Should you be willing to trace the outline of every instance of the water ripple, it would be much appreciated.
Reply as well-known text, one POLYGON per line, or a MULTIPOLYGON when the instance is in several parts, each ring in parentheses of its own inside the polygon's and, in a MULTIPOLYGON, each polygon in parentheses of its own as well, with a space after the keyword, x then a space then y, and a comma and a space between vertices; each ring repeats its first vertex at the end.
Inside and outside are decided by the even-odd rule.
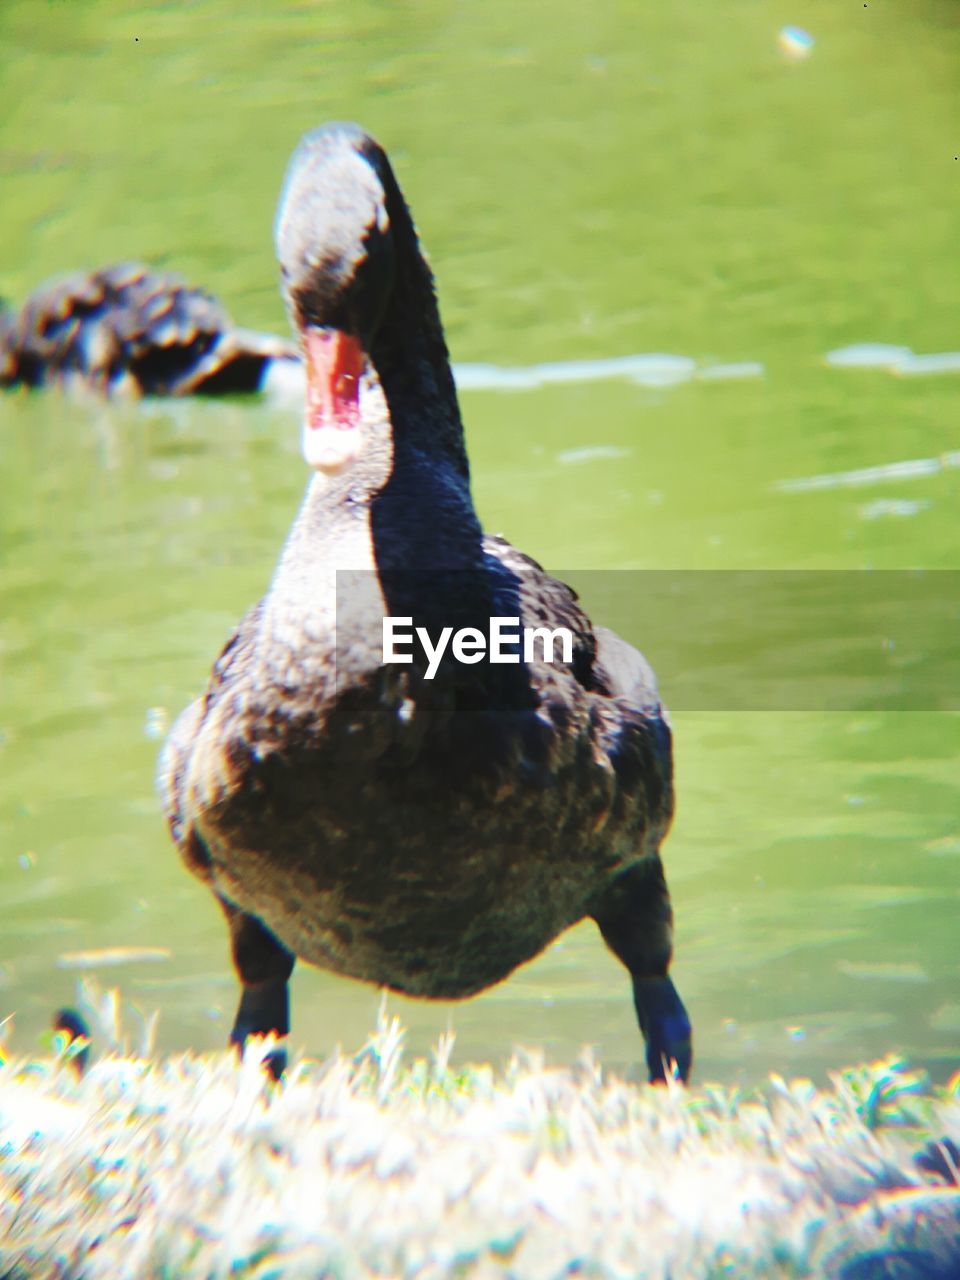
MULTIPOLYGON (((620 379, 647 388, 667 388, 695 381, 725 381, 762 378, 766 371, 763 361, 749 360, 713 363, 678 354, 653 352, 587 360, 553 361, 524 366, 504 366, 489 362, 459 363, 452 367, 458 390, 512 392, 534 390, 546 386, 620 379)), ((863 342, 828 351, 823 358, 827 366, 837 369, 879 369, 899 377, 960 372, 960 352, 917 353, 907 346, 883 343, 863 342)), ((268 361, 260 389, 273 402, 281 405, 301 403, 306 389, 302 365, 296 359, 268 361)))

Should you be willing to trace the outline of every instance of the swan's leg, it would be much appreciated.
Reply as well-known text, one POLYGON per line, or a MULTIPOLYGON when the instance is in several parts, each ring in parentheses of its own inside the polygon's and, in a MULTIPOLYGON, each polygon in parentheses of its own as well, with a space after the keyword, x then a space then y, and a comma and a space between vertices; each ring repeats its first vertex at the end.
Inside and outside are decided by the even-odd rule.
POLYGON ((661 860, 657 855, 635 865, 617 877, 606 891, 598 907, 592 913, 609 948, 624 964, 631 974, 636 1012, 646 1044, 646 1059, 651 1082, 662 1082, 674 1063, 681 1080, 688 1079, 692 1058, 691 1025, 686 1010, 668 974, 672 951, 672 911, 661 860))
MULTIPOLYGON (((242 985, 242 994, 229 1041, 241 1051, 248 1036, 272 1033, 282 1037, 289 1033, 289 1000, 287 983, 295 963, 295 957, 256 916, 250 915, 218 896, 229 926, 233 961, 242 985)), ((269 1055, 264 1063, 275 1078, 279 1078, 286 1066, 286 1050, 279 1048, 269 1055)))

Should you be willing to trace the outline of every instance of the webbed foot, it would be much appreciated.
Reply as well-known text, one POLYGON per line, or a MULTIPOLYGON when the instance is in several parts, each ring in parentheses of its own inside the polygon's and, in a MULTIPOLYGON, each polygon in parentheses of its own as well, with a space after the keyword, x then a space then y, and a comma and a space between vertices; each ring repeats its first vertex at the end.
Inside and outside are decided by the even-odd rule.
POLYGON ((652 978, 633 977, 634 1001, 639 1024, 646 1043, 646 1060, 651 1083, 663 1083, 669 1075, 684 1082, 688 1080, 692 1062, 692 1029, 689 1017, 672 981, 668 976, 652 978))

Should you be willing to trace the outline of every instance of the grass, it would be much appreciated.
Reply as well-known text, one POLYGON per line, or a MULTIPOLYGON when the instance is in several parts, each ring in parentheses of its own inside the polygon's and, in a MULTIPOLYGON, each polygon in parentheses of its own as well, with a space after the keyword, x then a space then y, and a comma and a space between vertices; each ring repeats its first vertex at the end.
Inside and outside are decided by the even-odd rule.
POLYGON ((228 1054, 158 1058, 149 1053, 150 1023, 144 1023, 139 1055, 124 1051, 116 996, 86 991, 95 1018, 94 1040, 114 1047, 78 1077, 75 1046, 56 1041, 42 1058, 5 1058, 0 1069, 0 1276, 3 1280, 189 1277, 206 1280, 317 1280, 321 1277, 515 1278, 596 1277, 825 1277, 829 1280, 943 1280, 960 1275, 960 1198, 956 1165, 960 1140, 960 1074, 939 1090, 899 1059, 836 1072, 827 1090, 774 1076, 752 1093, 713 1085, 640 1087, 606 1075, 588 1052, 571 1070, 548 1069, 536 1052, 517 1055, 506 1071, 451 1063, 452 1037, 442 1039, 430 1059, 405 1060, 401 1025, 384 1017, 360 1054, 294 1062, 281 1085, 269 1083, 259 1063, 270 1042, 252 1044, 242 1065, 228 1054))

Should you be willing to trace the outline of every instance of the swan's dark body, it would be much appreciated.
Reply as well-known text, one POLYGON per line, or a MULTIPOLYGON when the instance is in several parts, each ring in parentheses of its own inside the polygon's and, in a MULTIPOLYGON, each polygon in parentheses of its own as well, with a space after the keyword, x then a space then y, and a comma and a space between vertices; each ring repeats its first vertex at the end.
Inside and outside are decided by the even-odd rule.
POLYGON ((214 395, 257 390, 271 361, 296 361, 296 349, 286 340, 236 327, 222 305, 210 293, 187 284, 176 274, 156 271, 136 263, 123 263, 47 282, 36 290, 18 311, 0 311, 0 386, 42 387, 57 384, 106 394, 175 395, 214 395))
POLYGON ((673 812, 670 733, 652 673, 639 653, 609 631, 591 625, 571 591, 501 539, 483 535, 473 507, 460 418, 430 275, 403 199, 383 151, 356 127, 336 125, 308 134, 291 163, 278 222, 278 250, 293 322, 303 335, 333 330, 359 342, 369 357, 359 399, 363 447, 356 462, 312 480, 267 594, 244 618, 215 666, 207 692, 178 719, 161 762, 161 786, 172 831, 189 868, 208 883, 225 907, 244 991, 233 1037, 287 1028, 286 983, 295 958, 419 996, 461 998, 497 982, 583 916, 595 916, 609 945, 629 968, 652 1076, 659 1079, 671 1058, 685 1077, 690 1065, 689 1023, 669 976, 671 913, 658 850, 673 812), (442 625, 487 627, 490 616, 520 617, 521 625, 569 628, 574 637, 572 661, 466 665, 447 659, 433 680, 424 679, 425 663, 384 665, 381 640, 383 615, 409 616, 435 633, 442 625))

